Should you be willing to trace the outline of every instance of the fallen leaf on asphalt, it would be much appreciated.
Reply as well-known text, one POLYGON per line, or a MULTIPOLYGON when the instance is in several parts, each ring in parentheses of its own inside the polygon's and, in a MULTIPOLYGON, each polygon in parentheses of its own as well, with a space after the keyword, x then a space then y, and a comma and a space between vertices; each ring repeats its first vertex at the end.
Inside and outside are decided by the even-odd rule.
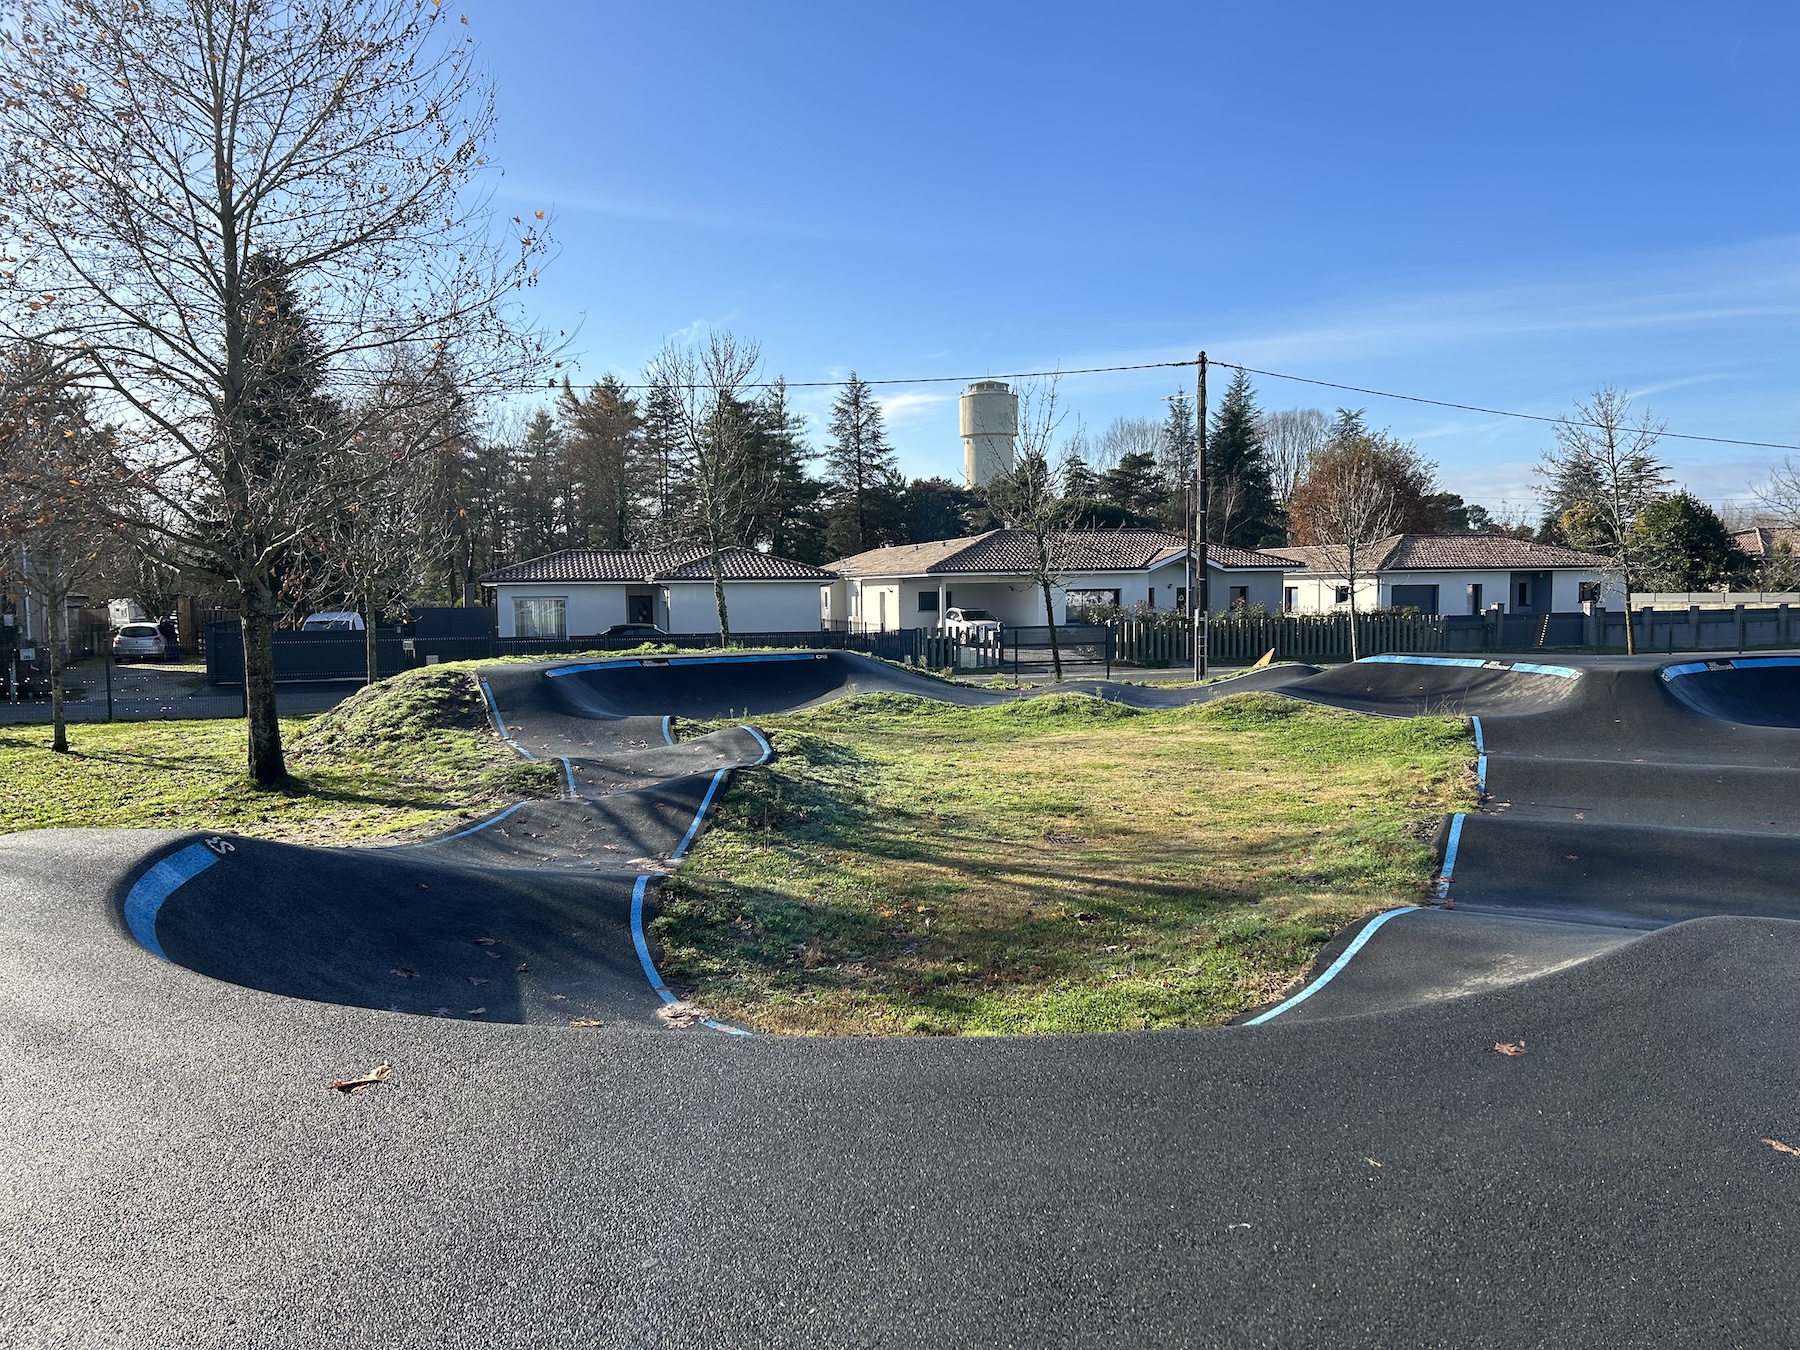
POLYGON ((496 944, 497 940, 491 937, 479 937, 474 940, 475 945, 484 946, 491 946, 496 944))
POLYGON ((471 984, 478 987, 483 986, 489 981, 484 978, 466 977, 471 984))
POLYGON ((402 967, 392 968, 390 973, 403 978, 412 978, 416 977, 416 971, 411 968, 402 967))
POLYGON ((1780 1152, 1800 1157, 1800 1149, 1772 1138, 1764 1138, 1759 1141, 1780 1152))
POLYGON ((391 1076, 391 1065, 386 1061, 382 1061, 362 1077, 331 1082, 331 1088, 346 1094, 354 1093, 389 1080, 391 1076))
POLYGON ((704 1010, 688 1003, 663 1004, 658 1010, 659 1017, 671 1027, 684 1028, 703 1022, 709 1016, 704 1010))
POLYGON ((557 993, 550 994, 551 999, 559 1001, 565 1000, 567 996, 557 993))
POLYGON ((417 889, 424 891, 429 889, 428 885, 424 883, 417 883, 417 889))
POLYGON ((1565 855, 1565 860, 1572 861, 1578 861, 1580 860, 1578 855, 1565 855))
POLYGON ((485 1006, 465 1010, 467 1016, 480 1016, 486 1013, 485 1006))
POLYGON ((1521 1040, 1515 1043, 1495 1043, 1493 1048, 1496 1052, 1509 1056, 1520 1056, 1527 1053, 1525 1040, 1521 1040))
POLYGON ((1366 1157, 1365 1161, 1369 1164, 1378 1168, 1383 1167, 1383 1164, 1371 1157, 1366 1157))
POLYGON ((570 1025, 576 1027, 598 1027, 603 1025, 602 1020, 591 1018, 579 1018, 571 1020, 570 1025))
POLYGON ((528 963, 524 962, 520 962, 516 965, 515 969, 517 973, 524 973, 528 971, 528 963))

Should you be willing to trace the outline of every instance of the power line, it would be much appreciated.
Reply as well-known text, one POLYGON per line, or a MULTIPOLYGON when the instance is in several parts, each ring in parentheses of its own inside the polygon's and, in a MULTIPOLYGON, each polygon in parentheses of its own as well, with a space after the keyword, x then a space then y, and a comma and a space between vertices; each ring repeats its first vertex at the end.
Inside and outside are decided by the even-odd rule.
MULTIPOLYGON (((1567 417, 1525 413, 1358 386, 1251 367, 1243 364, 1209 358, 1209 364, 1258 376, 1392 400, 1551 425, 1570 425, 1594 429, 1606 429, 1601 424, 1567 417)), ((869 386, 889 386, 972 382, 980 380, 1013 380, 1196 367, 1196 360, 1169 361, 1071 369, 1056 369, 977 375, 866 379, 857 382, 869 386)), ((1800 452, 1800 444, 1768 442, 1665 431, 1658 432, 1658 438, 1703 443, 1800 452)), ((778 380, 750 382, 737 387, 764 390, 779 387, 790 389, 843 388, 852 383, 847 380, 793 381, 778 380)), ((633 392, 651 390, 652 384, 619 384, 614 387, 633 392)), ((590 389, 598 387, 597 381, 570 387, 590 389)), ((709 385, 679 385, 684 389, 713 388, 709 385)))

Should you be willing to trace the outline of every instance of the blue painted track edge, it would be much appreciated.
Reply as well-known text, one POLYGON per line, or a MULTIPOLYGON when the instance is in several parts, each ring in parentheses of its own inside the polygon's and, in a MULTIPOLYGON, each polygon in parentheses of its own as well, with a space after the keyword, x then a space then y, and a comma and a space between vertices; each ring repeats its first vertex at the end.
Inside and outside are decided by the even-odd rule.
POLYGON ((1275 1007, 1245 1022, 1244 1026, 1255 1026, 1265 1023, 1305 1001, 1324 987, 1341 972, 1374 934, 1390 920, 1404 914, 1417 912, 1418 906, 1408 906, 1384 912, 1369 921, 1327 970, 1297 993, 1275 1007))
POLYGON ((156 935, 156 920, 161 907, 181 885, 219 861, 219 855, 203 843, 194 843, 158 861, 132 887, 123 905, 123 917, 128 930, 139 945, 163 961, 169 960, 156 935))

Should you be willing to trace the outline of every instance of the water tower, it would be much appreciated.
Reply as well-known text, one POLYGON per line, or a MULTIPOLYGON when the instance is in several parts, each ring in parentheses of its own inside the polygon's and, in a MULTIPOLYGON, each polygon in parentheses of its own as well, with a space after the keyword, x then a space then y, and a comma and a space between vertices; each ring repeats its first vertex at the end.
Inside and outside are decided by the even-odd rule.
POLYGON ((981 488, 997 476, 1012 472, 1014 465, 1014 448, 1018 425, 1018 398, 1004 381, 984 380, 970 384, 959 400, 960 431, 965 451, 965 484, 971 488, 981 488))

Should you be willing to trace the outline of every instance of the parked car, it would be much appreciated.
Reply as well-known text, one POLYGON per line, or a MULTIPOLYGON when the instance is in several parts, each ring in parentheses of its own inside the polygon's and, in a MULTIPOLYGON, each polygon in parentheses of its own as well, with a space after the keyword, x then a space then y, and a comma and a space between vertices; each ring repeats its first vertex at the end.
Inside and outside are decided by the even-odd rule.
POLYGON ((112 654, 115 661, 142 660, 165 660, 169 654, 169 645, 155 624, 145 622, 124 624, 114 636, 112 642, 112 654))
POLYGON ((634 638, 644 641, 659 641, 668 637, 667 633, 654 624, 633 623, 614 624, 599 636, 607 638, 634 638))
POLYGON ((945 614, 944 630, 946 635, 965 642, 991 642, 997 640, 1002 628, 1001 622, 991 612, 976 608, 949 608, 945 614))
POLYGON ((300 631, 306 632, 327 631, 365 631, 365 625, 361 615, 352 611, 327 611, 312 614, 306 617, 300 626, 300 631))

